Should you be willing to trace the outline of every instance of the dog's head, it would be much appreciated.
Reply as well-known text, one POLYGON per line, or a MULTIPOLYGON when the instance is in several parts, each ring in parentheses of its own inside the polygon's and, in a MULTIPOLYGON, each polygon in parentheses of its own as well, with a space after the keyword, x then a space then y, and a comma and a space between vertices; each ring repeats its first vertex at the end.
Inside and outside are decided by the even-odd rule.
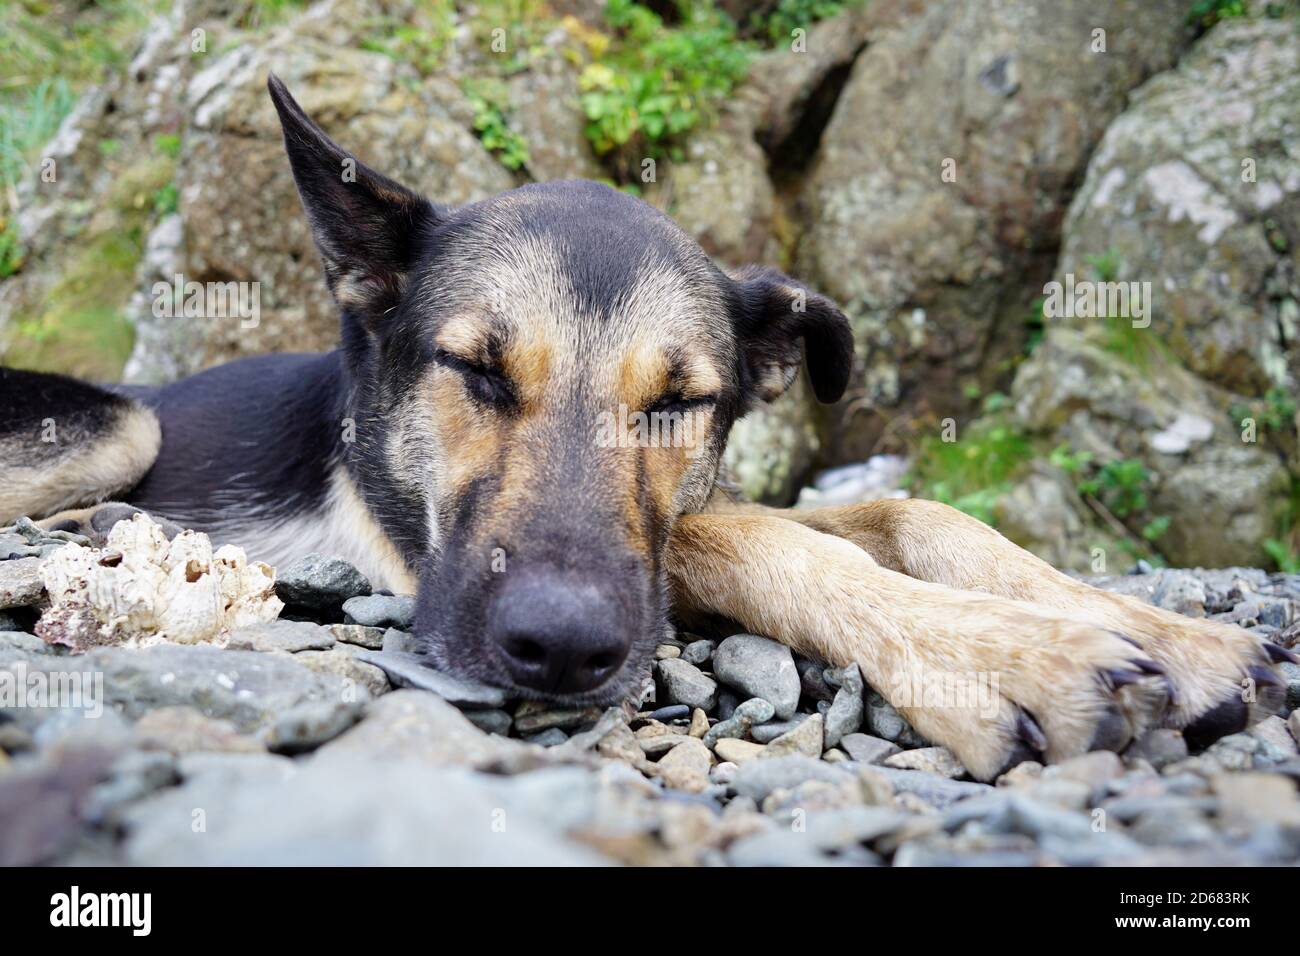
POLYGON ((667 626, 664 551, 676 516, 701 508, 711 493, 730 426, 748 408, 781 395, 798 371, 804 349, 815 394, 826 403, 840 398, 849 375, 853 345, 847 321, 832 303, 770 268, 725 275, 669 218, 629 195, 589 181, 530 185, 458 209, 435 205, 365 166, 329 140, 273 77, 270 84, 296 181, 342 317, 357 436, 348 462, 367 504, 421 578, 417 629, 437 666, 489 682, 566 700, 614 700, 627 691, 667 626))

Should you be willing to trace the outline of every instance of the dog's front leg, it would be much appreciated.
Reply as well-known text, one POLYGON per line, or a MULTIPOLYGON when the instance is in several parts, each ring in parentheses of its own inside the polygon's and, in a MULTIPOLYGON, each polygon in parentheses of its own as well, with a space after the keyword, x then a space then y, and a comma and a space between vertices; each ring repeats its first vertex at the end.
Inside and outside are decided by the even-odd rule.
POLYGON ((1134 734, 1158 722, 1168 701, 1162 677, 1134 645, 1113 631, 1022 602, 927 583, 881 567, 863 550, 850 542, 777 517, 703 514, 682 516, 673 531, 668 563, 675 606, 681 614, 717 614, 813 657, 841 666, 856 661, 866 680, 905 715, 920 733, 952 750, 978 779, 991 779, 1012 762, 1031 756, 1056 761, 1099 747, 1119 747, 1134 734))

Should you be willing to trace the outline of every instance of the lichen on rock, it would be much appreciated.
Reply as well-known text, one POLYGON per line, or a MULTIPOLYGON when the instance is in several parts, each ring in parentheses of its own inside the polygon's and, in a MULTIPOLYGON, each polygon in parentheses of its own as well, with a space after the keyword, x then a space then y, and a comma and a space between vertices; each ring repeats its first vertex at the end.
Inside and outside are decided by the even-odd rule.
POLYGON ((167 641, 178 643, 221 642, 235 628, 275 619, 284 605, 274 594, 275 570, 260 562, 249 562, 242 548, 227 544, 214 551, 209 537, 202 533, 185 530, 169 541, 161 528, 142 512, 114 525, 102 550, 70 543, 56 552, 40 568, 51 603, 36 625, 37 634, 49 643, 68 646, 76 652, 97 645, 167 641))

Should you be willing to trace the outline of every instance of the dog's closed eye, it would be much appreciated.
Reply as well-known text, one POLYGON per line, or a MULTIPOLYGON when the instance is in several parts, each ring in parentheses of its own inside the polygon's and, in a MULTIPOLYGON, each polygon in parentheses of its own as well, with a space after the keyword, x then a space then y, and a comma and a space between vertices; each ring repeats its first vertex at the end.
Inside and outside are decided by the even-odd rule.
POLYGON ((496 369, 455 354, 444 349, 437 349, 434 354, 435 362, 459 374, 471 396, 479 403, 501 409, 511 409, 517 406, 518 398, 513 385, 503 373, 496 369))
POLYGON ((672 392, 663 396, 651 404, 644 410, 646 414, 684 414, 691 411, 705 410, 710 408, 717 403, 718 395, 705 395, 686 397, 677 392, 672 392))

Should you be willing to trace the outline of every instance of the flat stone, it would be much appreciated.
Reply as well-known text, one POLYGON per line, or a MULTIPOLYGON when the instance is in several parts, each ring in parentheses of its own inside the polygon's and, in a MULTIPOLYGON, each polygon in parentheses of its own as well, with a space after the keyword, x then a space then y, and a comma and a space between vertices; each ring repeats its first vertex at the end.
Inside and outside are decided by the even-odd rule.
POLYGON ((855 777, 845 770, 820 760, 806 756, 798 755, 759 760, 751 760, 739 765, 733 784, 737 792, 760 803, 770 794, 777 789, 789 790, 808 781, 819 781, 832 784, 852 783, 855 777))
POLYGON ((228 649, 241 650, 296 652, 306 650, 324 650, 333 646, 337 641, 329 629, 309 622, 285 620, 274 620, 241 628, 231 634, 227 644, 228 649))
POLYGON ((414 689, 400 689, 370 702, 363 721, 320 748, 315 759, 358 754, 381 761, 415 761, 432 765, 491 766, 516 763, 526 766, 544 765, 543 750, 509 738, 483 732, 472 724, 456 707, 439 696, 414 689))
POLYGON ((471 708, 498 709, 506 704, 507 696, 505 690, 443 673, 428 666, 423 658, 413 654, 385 650, 381 652, 361 651, 357 653, 358 659, 380 668, 388 677, 394 686, 429 691, 460 707, 471 708))
POLYGON ((673 659, 681 657, 682 649, 676 645, 672 644, 660 644, 655 648, 654 657, 655 660, 664 660, 673 659))
POLYGON ((654 667, 656 680, 657 700, 710 711, 716 703, 718 686, 716 681, 706 676, 693 665, 679 659, 657 661, 654 667))
MULTIPOLYGON (((583 805, 570 778, 557 779, 545 798, 550 807, 509 780, 455 768, 347 754, 327 760, 311 757, 282 779, 233 779, 209 772, 136 804, 131 811, 124 857, 129 865, 278 866, 532 865, 537 866, 604 865, 607 859, 566 839, 548 811, 578 812, 583 805), (193 809, 207 808, 205 832, 192 830, 193 809), (567 807, 556 790, 567 786, 571 799, 567 807), (507 837, 499 830, 502 819, 508 824, 507 837)), ((386 699, 412 694, 446 709, 463 721, 451 706, 428 694, 400 690, 386 699)), ((536 791, 545 781, 530 781, 536 791)))
POLYGON ((951 779, 956 779, 966 775, 966 767, 949 751, 943 747, 932 747, 899 752, 882 760, 884 766, 904 770, 922 771, 951 779))
POLYGON ((537 733, 547 729, 556 728, 564 730, 570 730, 595 724, 602 715, 602 708, 596 706, 579 708, 562 708, 546 703, 535 701, 524 701, 514 712, 514 727, 522 735, 537 733))
POLYGON ((351 727, 362 717, 363 705, 358 702, 329 701, 304 703, 290 709, 278 717, 265 736, 266 747, 275 752, 285 754, 296 754, 312 750, 337 737, 351 727))
POLYGON ((341 700, 350 689, 340 677, 314 672, 299 659, 303 656, 219 649, 211 646, 162 644, 138 648, 100 648, 83 655, 33 658, 27 662, 28 671, 74 671, 103 675, 103 704, 133 720, 162 707, 191 706, 208 718, 229 720, 240 733, 249 733, 272 722, 278 714, 300 703, 312 700, 341 700))
POLYGON ((981 783, 955 780, 928 772, 884 766, 871 766, 862 771, 881 775, 899 793, 913 793, 931 806, 941 810, 967 798, 993 793, 995 788, 981 783))
POLYGON ((1048 767, 1043 772, 1043 776, 1073 780, 1095 788, 1123 775, 1125 769, 1119 755, 1109 751, 1099 750, 1079 755, 1048 767))
POLYGON ((372 627, 387 628, 391 627, 406 631, 411 631, 416 613, 416 600, 414 596, 406 595, 386 595, 372 594, 350 598, 342 604, 345 623, 372 627))
POLYGON ((228 752, 264 752, 266 748, 255 738, 239 733, 229 721, 211 718, 188 706, 171 706, 157 709, 143 715, 136 723, 133 729, 140 747, 145 750, 160 750, 175 754, 209 751, 228 752))
POLYGON ((740 764, 763 756, 767 748, 761 744, 734 738, 721 738, 715 744, 713 750, 719 760, 736 764, 740 764))
POLYGON ((358 649, 348 650, 342 645, 336 645, 331 649, 323 651, 300 651, 292 658, 318 673, 334 675, 343 680, 347 689, 342 701, 352 703, 363 699, 367 696, 376 697, 387 693, 392 688, 383 670, 359 659, 359 654, 374 653, 358 649))
POLYGON ((37 604, 44 597, 45 589, 39 571, 41 560, 35 556, 13 560, 0 561, 0 610, 37 604))
POLYGON ((385 652, 391 651, 418 655, 421 651, 419 640, 411 633, 394 628, 389 628, 384 631, 382 639, 381 649, 385 652))
POLYGON ((694 737, 684 736, 679 744, 671 749, 656 765, 656 773, 667 787, 697 793, 703 791, 709 784, 708 775, 712 760, 710 752, 701 741, 694 737))
POLYGON ((881 763, 887 758, 900 752, 900 748, 895 744, 885 739, 861 733, 850 733, 841 738, 840 745, 853 761, 868 765, 881 763))
POLYGON ((789 648, 768 638, 746 634, 738 634, 727 638, 721 642, 713 656, 714 672, 723 683, 751 697, 759 697, 772 703, 777 718, 786 719, 793 717, 798 704, 801 688, 799 675, 789 648))
POLYGON ((464 715, 478 728, 487 732, 502 735, 508 735, 513 723, 513 717, 508 711, 497 709, 488 709, 486 710, 465 710, 464 715))
POLYGON ((771 741, 765 749, 763 756, 769 758, 800 754, 815 758, 820 757, 824 748, 823 717, 819 714, 813 714, 794 728, 771 741))
POLYGON ((373 650, 382 650, 385 630, 381 628, 350 624, 335 624, 329 626, 328 630, 338 642, 345 643, 373 650))

